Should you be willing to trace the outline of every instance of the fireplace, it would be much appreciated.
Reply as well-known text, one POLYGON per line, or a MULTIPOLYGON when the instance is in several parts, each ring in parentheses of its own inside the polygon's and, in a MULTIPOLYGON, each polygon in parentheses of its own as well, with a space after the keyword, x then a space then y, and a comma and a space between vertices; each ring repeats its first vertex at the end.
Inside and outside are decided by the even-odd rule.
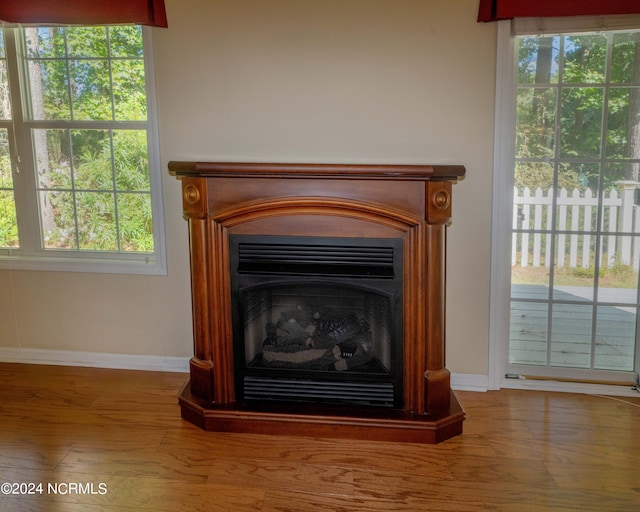
POLYGON ((236 396, 237 400, 266 400, 402 408, 402 245, 399 239, 344 238, 232 235, 229 238, 236 396))
POLYGON ((190 379, 179 399, 182 417, 207 430, 375 439, 434 443, 461 433, 464 414, 451 390, 449 372, 445 366, 445 262, 446 228, 451 213, 451 185, 465 174, 463 166, 423 166, 169 162, 170 172, 182 181, 184 215, 189 224, 194 336, 194 355, 190 363, 190 379))

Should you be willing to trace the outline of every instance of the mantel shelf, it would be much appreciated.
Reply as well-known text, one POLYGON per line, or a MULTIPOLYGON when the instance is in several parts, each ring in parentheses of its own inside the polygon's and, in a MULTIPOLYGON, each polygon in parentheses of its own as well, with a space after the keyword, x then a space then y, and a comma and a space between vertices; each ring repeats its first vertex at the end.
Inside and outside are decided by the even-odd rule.
POLYGON ((377 165, 355 164, 285 163, 204 162, 178 161, 170 161, 168 167, 171 174, 177 177, 230 177, 259 178, 263 177, 302 178, 363 179, 390 180, 454 180, 462 179, 465 174, 465 167, 458 165, 377 165))

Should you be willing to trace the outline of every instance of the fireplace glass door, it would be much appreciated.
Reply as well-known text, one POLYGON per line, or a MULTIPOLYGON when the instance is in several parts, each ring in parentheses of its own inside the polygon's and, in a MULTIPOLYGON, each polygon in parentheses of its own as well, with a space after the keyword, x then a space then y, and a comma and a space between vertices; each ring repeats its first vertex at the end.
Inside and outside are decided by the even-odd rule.
POLYGON ((402 247, 400 239, 377 239, 257 236, 238 235, 230 237, 236 397, 243 400, 266 400, 393 407, 402 407, 402 247))

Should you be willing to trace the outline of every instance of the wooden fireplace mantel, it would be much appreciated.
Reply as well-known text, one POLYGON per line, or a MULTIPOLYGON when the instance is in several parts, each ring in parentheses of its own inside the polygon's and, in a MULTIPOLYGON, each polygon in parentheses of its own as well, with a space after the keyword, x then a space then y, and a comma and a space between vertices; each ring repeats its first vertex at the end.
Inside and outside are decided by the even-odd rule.
POLYGON ((183 212, 189 227, 194 338, 194 355, 190 363, 190 380, 180 396, 182 417, 207 430, 371 439, 433 443, 461 434, 464 413, 450 387, 450 374, 445 365, 445 281, 446 229, 451 217, 451 185, 466 174, 463 165, 392 165, 195 162, 172 162, 168 165, 170 173, 182 181, 183 212), (385 238, 401 239, 403 247, 403 407, 399 409, 356 407, 341 408, 312 404, 273 404, 235 400, 229 263, 229 236, 234 234, 385 238))

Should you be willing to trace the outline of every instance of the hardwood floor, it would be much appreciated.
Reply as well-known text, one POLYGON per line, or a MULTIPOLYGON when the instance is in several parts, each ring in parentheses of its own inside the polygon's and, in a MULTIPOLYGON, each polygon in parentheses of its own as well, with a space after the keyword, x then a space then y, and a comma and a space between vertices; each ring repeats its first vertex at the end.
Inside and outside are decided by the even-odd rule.
POLYGON ((509 390, 484 393, 460 392, 456 393, 467 414, 463 434, 438 445, 298 438, 204 432, 180 418, 177 395, 187 378, 184 374, 11 364, 0 363, 0 482, 33 484, 34 495, 0 495, 0 511, 262 511, 266 512, 369 511, 587 511, 638 511, 640 507, 640 399, 509 390))

